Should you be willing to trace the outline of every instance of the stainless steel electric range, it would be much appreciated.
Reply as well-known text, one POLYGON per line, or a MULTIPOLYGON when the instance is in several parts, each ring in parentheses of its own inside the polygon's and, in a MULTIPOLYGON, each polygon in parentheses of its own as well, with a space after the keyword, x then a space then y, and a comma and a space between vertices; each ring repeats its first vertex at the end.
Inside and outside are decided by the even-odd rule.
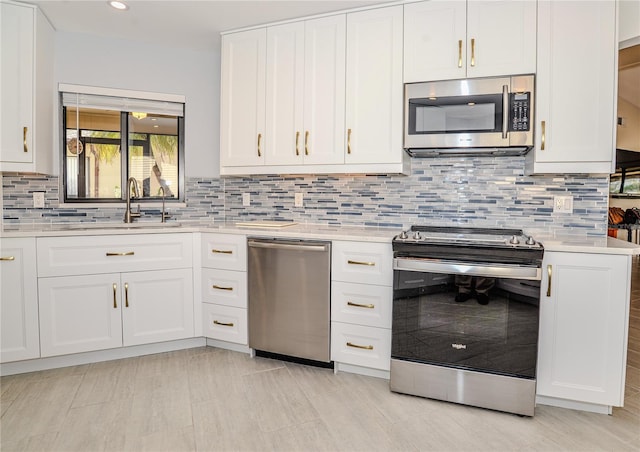
POLYGON ((394 276, 391 366, 390 387, 393 391, 530 416, 534 415, 541 270, 543 246, 521 230, 415 226, 393 238, 394 276))

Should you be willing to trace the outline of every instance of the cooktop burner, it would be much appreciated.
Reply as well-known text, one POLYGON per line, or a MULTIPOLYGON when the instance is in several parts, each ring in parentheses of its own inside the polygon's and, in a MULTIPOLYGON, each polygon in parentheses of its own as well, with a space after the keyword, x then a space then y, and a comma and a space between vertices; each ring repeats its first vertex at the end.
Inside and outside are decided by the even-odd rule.
POLYGON ((406 257, 466 260, 473 261, 512 263, 516 262, 540 266, 543 254, 543 246, 519 229, 497 229, 481 228, 424 226, 416 225, 397 235, 392 242, 395 257, 406 257))

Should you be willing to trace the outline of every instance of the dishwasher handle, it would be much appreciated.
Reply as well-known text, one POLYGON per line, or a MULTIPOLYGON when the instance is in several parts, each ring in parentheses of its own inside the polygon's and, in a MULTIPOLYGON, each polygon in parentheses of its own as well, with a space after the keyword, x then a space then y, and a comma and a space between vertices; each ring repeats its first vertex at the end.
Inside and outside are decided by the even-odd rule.
POLYGON ((268 241, 249 239, 247 243, 249 247, 256 248, 281 249, 305 251, 316 251, 325 252, 329 250, 329 244, 327 243, 321 244, 316 242, 306 243, 303 241, 299 242, 283 241, 268 241))

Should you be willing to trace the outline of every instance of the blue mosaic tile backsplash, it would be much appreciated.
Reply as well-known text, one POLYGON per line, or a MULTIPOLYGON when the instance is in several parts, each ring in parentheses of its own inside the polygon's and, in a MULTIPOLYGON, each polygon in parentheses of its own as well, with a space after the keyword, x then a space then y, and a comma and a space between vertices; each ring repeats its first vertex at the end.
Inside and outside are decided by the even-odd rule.
MULTIPOLYGON (((415 224, 521 228, 530 233, 565 235, 606 236, 609 178, 581 175, 559 176, 523 176, 524 157, 450 157, 434 159, 413 159, 411 175, 280 175, 214 178, 186 178, 186 207, 168 208, 173 218, 181 221, 210 219, 215 222, 257 219, 278 219, 312 223, 339 225, 362 225, 398 228, 415 224), (552 212, 554 195, 571 195, 574 199, 574 210, 572 214, 552 212), (303 192, 304 207, 294 207, 295 192, 303 192), (251 206, 242 207, 242 193, 251 193, 251 206)), ((52 177, 5 173, 3 177, 4 223, 28 223, 78 221, 121 221, 125 208, 58 208, 58 178, 52 177), (35 210, 32 206, 32 191, 45 191, 45 208, 35 210)), ((143 215, 159 214, 159 209, 143 209, 143 215)))

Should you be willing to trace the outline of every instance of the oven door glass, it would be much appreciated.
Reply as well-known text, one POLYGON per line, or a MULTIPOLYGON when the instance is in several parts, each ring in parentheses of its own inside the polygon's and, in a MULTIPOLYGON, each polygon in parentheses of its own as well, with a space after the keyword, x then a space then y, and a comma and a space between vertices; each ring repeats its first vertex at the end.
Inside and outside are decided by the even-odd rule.
POLYGON ((501 93, 470 96, 453 96, 445 97, 413 98, 408 100, 408 135, 431 134, 501 132, 503 121, 503 95, 501 93))
POLYGON ((535 378, 538 335, 540 281, 514 278, 471 276, 452 273, 438 273, 395 270, 392 333, 392 358, 417 362, 526 378, 535 378), (477 300, 484 301, 481 295, 487 295, 488 304, 480 304, 477 300), (457 296, 462 293, 470 293, 470 297, 464 296, 457 296))

